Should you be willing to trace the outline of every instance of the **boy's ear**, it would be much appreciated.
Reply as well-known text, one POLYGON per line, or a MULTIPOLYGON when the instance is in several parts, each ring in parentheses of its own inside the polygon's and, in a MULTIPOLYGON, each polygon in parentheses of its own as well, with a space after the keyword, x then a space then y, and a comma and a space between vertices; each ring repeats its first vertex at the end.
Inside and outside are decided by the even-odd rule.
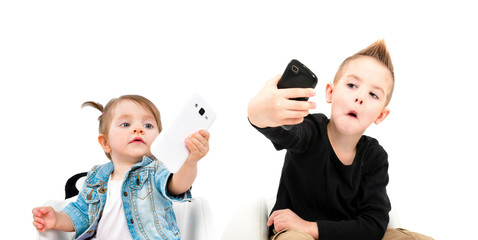
POLYGON ((98 141, 103 149, 105 153, 110 153, 111 151, 111 147, 110 147, 106 137, 104 134, 99 134, 98 139, 98 141))
POLYGON ((333 83, 328 83, 326 87, 326 102, 328 103, 332 103, 332 98, 334 87, 333 83))
POLYGON ((380 123, 384 121, 386 117, 390 114, 390 109, 386 108, 384 108, 380 114, 374 122, 374 123, 378 125, 380 123))

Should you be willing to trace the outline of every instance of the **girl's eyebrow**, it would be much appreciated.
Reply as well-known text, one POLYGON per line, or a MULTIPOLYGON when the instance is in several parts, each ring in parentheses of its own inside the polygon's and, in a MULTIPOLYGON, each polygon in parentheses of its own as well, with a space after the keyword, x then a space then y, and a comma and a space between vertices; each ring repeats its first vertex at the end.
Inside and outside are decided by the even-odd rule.
POLYGON ((154 116, 153 116, 149 114, 146 114, 142 116, 143 119, 153 121, 155 120, 154 116))
MULTIPOLYGON (((123 114, 115 118, 117 120, 130 119, 134 117, 130 114, 123 114)), ((146 114, 141 116, 143 120, 148 121, 155 121, 155 118, 152 116, 148 114, 146 114)))
POLYGON ((120 119, 131 118, 131 115, 129 114, 123 114, 119 116, 115 119, 120 119))

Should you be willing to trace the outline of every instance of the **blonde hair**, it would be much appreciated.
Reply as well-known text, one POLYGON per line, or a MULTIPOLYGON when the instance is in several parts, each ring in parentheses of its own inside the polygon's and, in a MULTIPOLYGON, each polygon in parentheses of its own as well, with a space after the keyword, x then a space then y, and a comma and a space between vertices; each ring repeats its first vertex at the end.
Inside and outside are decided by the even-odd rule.
POLYGON ((380 39, 375 42, 364 49, 345 59, 339 67, 336 74, 334 80, 334 84, 342 76, 342 72, 345 66, 351 61, 360 57, 367 56, 376 59, 386 67, 390 71, 392 79, 392 85, 389 93, 387 97, 387 106, 390 101, 392 96, 395 82, 394 70, 390 54, 383 39, 380 39))
MULTIPOLYGON (((129 100, 137 103, 142 106, 150 112, 151 112, 155 119, 157 126, 159 132, 161 132, 162 128, 160 117, 160 113, 156 106, 148 99, 142 96, 138 95, 124 95, 117 98, 112 98, 103 108, 103 105, 99 103, 90 101, 84 102, 81 106, 82 108, 87 106, 95 108, 99 110, 102 114, 98 117, 99 123, 99 133, 104 135, 106 138, 108 135, 108 131, 111 124, 112 118, 114 111, 115 106, 120 102, 124 100, 129 100)), ((110 154, 105 152, 106 156, 111 160, 110 154)))

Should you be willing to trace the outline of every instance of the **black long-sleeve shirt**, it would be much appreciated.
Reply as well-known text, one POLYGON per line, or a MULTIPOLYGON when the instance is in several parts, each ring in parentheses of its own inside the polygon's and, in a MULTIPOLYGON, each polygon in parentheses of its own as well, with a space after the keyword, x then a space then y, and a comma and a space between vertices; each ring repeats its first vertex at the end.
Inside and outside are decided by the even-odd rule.
POLYGON ((317 222, 320 240, 337 239, 355 239, 378 240, 382 238, 388 224, 389 218, 388 213, 391 209, 386 190, 388 182, 388 155, 375 139, 367 136, 362 136, 356 147, 356 155, 351 165, 344 165, 337 157, 329 141, 327 133, 327 125, 329 121, 324 114, 311 114, 305 118, 304 122, 287 131, 280 127, 256 129, 270 139, 277 150, 287 149, 281 176, 275 205, 272 211, 283 209, 290 209, 304 220, 317 222))

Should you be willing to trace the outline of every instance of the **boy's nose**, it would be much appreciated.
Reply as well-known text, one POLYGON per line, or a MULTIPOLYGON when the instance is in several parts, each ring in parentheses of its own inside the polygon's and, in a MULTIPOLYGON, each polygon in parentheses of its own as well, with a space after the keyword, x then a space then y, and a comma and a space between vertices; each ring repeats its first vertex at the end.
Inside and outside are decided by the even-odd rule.
POLYGON ((359 100, 357 97, 355 100, 355 102, 360 104, 361 106, 363 104, 363 100, 359 100))
POLYGON ((140 130, 136 129, 132 132, 134 133, 138 133, 143 134, 143 130, 140 130))

